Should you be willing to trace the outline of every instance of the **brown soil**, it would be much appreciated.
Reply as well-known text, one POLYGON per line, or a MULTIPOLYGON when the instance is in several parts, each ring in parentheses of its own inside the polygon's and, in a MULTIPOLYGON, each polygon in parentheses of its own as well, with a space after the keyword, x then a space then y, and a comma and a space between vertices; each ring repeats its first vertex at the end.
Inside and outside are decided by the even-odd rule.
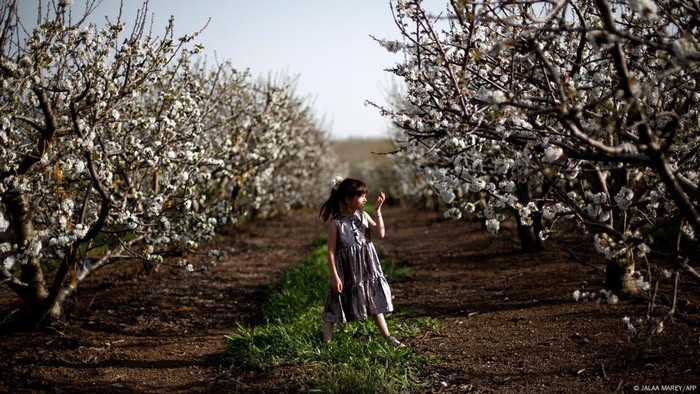
MULTIPOLYGON (((631 341, 622 323, 622 316, 641 317, 647 312, 645 301, 624 301, 614 306, 572 301, 573 290, 598 291, 604 282, 600 269, 574 260, 566 250, 573 250, 582 260, 598 258, 572 235, 549 245, 544 252, 520 252, 508 227, 496 240, 481 230, 478 222, 447 222, 439 219, 439 213, 414 211, 406 208, 386 208, 388 237, 375 242, 392 260, 410 266, 413 277, 392 283, 396 309, 412 316, 430 316, 440 321, 440 332, 424 332, 413 338, 401 338, 417 352, 436 356, 423 378, 425 391, 438 393, 487 392, 525 393, 536 392, 593 393, 614 391, 623 377, 622 391, 670 389, 661 385, 680 385, 688 391, 700 392, 700 316, 698 284, 685 279, 678 301, 680 314, 642 350, 642 336, 631 341)), ((208 248, 225 252, 224 256, 194 255, 185 256, 196 267, 212 267, 188 273, 181 268, 162 266, 154 273, 145 273, 137 263, 109 266, 84 282, 67 308, 67 324, 50 330, 23 330, 14 325, 20 304, 6 288, 0 289, 0 329, 0 392, 139 392, 152 393, 191 392, 286 392, 284 384, 298 379, 293 367, 282 368, 268 376, 234 373, 227 367, 225 335, 236 331, 235 323, 258 324, 269 286, 311 249, 311 241, 326 230, 311 211, 272 220, 259 222, 222 237, 208 248)), ((661 316, 669 309, 659 306, 661 316)), ((659 296, 660 306, 668 300, 659 296)))

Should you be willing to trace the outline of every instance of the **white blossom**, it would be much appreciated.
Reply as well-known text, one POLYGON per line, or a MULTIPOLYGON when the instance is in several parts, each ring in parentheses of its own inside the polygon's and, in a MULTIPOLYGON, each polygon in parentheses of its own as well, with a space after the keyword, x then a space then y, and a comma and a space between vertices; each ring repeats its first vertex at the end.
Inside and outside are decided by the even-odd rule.
POLYGON ((454 207, 449 209, 444 213, 443 218, 456 220, 461 219, 462 215, 462 212, 457 208, 454 207))
POLYGON ((396 53, 404 49, 404 45, 401 42, 393 40, 378 40, 379 44, 390 52, 392 53, 396 53))
POLYGON ((485 223, 487 231, 493 235, 496 235, 500 228, 500 223, 497 219, 493 218, 491 219, 487 219, 485 223))
POLYGON ((631 205, 633 201, 634 196, 634 192, 628 188, 623 186, 618 193, 614 198, 618 206, 622 210, 627 210, 631 205))
POLYGON ((15 256, 11 255, 6 257, 5 257, 3 261, 3 266, 4 264, 5 269, 10 270, 12 269, 16 262, 17 261, 15 256))
POLYGON ((0 232, 2 232, 6 231, 9 226, 9 221, 7 221, 1 211, 0 214, 0 232))
POLYGON ((455 197, 456 197, 455 193, 451 190, 447 189, 440 191, 440 194, 444 202, 448 204, 454 201, 455 197))
POLYGON ((79 174, 83 172, 85 168, 85 163, 81 160, 79 160, 74 163, 73 169, 76 174, 79 174))
POLYGON ((636 12, 646 19, 653 19, 657 17, 657 6, 653 0, 629 0, 629 4, 630 8, 636 12))
POLYGON ((597 292, 587 292, 589 291, 582 292, 579 290, 575 290, 572 295, 575 301, 585 301, 583 302, 593 301, 599 304, 604 303, 611 305, 615 305, 619 302, 619 298, 611 291, 605 289, 601 289, 597 292))
POLYGON ((549 162, 553 162, 557 160, 561 157, 563 153, 563 149, 561 147, 554 145, 549 145, 545 148, 544 152, 545 156, 545 161, 549 162))
POLYGON ((632 275, 635 281, 636 287, 644 291, 648 291, 651 287, 650 283, 644 280, 644 276, 639 273, 639 272, 635 271, 632 275))
POLYGON ((41 240, 35 240, 30 243, 30 244, 26 250, 25 249, 25 254, 29 256, 39 257, 37 256, 39 256, 42 249, 42 244, 41 240))
POLYGON ((470 184, 469 189, 472 192, 477 192, 481 191, 485 188, 486 184, 484 180, 477 178, 470 184))
POLYGON ((69 214, 73 211, 74 205, 74 204, 73 200, 69 199, 66 199, 62 201, 61 205, 61 209, 65 212, 69 214))
POLYGON ((494 90, 496 91, 489 91, 485 93, 484 98, 485 101, 490 102, 495 104, 499 104, 503 103, 507 101, 507 97, 505 93, 503 91, 499 90, 494 90))
POLYGON ((681 231, 692 241, 696 240, 695 233, 694 229, 686 222, 681 227, 681 231))
POLYGON ((647 244, 643 243, 642 243, 637 246, 637 256, 639 257, 643 257, 649 254, 651 250, 649 246, 647 244))

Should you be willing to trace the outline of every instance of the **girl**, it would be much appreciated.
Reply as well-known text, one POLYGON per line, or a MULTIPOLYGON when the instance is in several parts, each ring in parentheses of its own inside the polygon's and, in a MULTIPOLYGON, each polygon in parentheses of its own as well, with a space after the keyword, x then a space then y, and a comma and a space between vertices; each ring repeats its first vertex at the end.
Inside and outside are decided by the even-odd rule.
POLYGON ((328 262, 330 273, 330 287, 327 293, 323 317, 324 323, 323 342, 328 343, 332 340, 333 324, 356 320, 364 320, 371 314, 381 333, 392 346, 405 347, 389 331, 383 314, 393 311, 390 289, 382 271, 376 250, 371 241, 371 234, 381 239, 386 235, 381 212, 381 208, 385 200, 385 192, 380 192, 375 202, 376 221, 362 209, 367 200, 368 188, 362 181, 349 178, 343 180, 336 178, 329 198, 322 206, 320 216, 324 222, 329 221, 328 248, 328 262))

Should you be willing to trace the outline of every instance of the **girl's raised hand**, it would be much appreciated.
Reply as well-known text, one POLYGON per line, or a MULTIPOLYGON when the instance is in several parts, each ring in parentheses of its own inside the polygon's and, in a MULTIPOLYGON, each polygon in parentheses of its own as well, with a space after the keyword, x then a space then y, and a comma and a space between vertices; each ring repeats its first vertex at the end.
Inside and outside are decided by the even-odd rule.
POLYGON ((378 196, 377 197, 375 205, 375 209, 380 209, 384 202, 386 198, 386 196, 384 192, 380 192, 378 196))

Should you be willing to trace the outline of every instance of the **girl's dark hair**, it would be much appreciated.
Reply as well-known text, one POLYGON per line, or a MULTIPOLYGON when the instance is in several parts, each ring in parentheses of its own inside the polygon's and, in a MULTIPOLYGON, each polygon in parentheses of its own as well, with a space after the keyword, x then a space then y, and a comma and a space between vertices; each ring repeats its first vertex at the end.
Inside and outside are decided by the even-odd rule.
POLYGON ((368 187, 360 180, 350 178, 346 178, 336 188, 332 188, 330 196, 321 208, 319 215, 323 220, 325 222, 341 213, 346 203, 346 199, 360 196, 369 192, 368 187))

